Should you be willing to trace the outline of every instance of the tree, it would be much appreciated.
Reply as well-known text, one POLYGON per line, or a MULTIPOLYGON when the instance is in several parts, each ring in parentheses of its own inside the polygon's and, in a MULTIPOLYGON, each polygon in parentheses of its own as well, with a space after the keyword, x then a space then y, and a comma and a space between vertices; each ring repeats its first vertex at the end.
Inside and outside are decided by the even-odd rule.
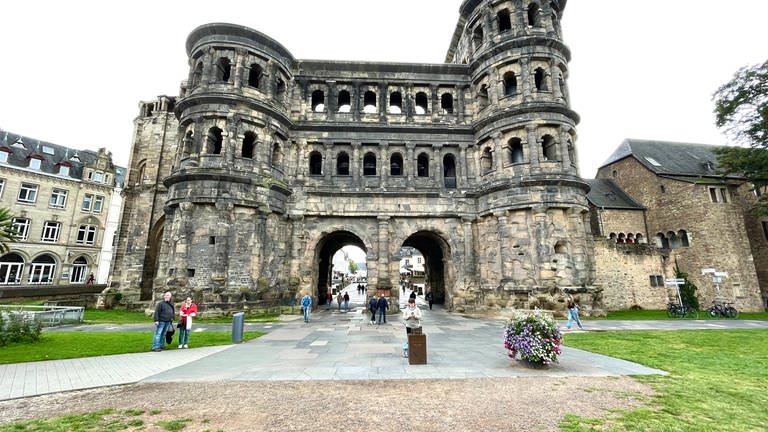
POLYGON ((694 308, 695 309, 699 309, 699 304, 698 299, 696 293, 697 289, 696 285, 692 283, 685 272, 681 271, 676 261, 674 271, 675 269, 675 277, 678 279, 684 279, 685 283, 679 286, 680 295, 682 300, 683 304, 694 308))
POLYGON ((759 215, 768 215, 768 194, 763 193, 768 186, 768 60, 765 63, 741 68, 731 81, 720 87, 713 96, 715 103, 716 125, 742 147, 725 147, 714 150, 718 158, 719 171, 723 174, 740 174, 753 184, 755 189, 759 194, 756 210, 759 215))
POLYGON ((357 264, 351 259, 348 260, 349 265, 349 269, 350 273, 354 274, 357 272, 358 268, 357 264))
POLYGON ((12 224, 13 216, 9 209, 5 208, 0 208, 0 253, 8 252, 9 248, 7 243, 16 241, 16 231, 12 224))

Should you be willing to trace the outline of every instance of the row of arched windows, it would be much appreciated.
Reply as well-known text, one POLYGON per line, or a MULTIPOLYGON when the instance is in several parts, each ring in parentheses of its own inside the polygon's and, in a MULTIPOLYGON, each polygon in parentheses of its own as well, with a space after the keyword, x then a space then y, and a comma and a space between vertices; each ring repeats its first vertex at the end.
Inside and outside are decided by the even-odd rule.
MULTIPOLYGON (((378 104, 387 102, 383 100, 379 101, 378 96, 374 91, 368 90, 363 93, 363 106, 360 112, 367 113, 379 113, 378 104)), ((335 111, 339 113, 349 113, 352 109, 352 96, 348 90, 339 90, 336 100, 335 111)), ((394 91, 389 94, 388 114, 404 114, 406 110, 403 104, 403 94, 399 91, 394 91)), ((417 92, 414 96, 414 104, 412 114, 421 115, 429 113, 429 99, 426 92, 417 92)), ((328 109, 325 91, 317 89, 313 91, 311 95, 311 108, 313 112, 323 112, 328 109)), ((454 114, 454 99, 453 94, 446 92, 440 95, 440 109, 442 114, 454 114)))
MULTIPOLYGON (((212 80, 213 83, 228 83, 232 81, 232 61, 227 57, 221 57, 216 60, 212 80)), ((264 81, 264 75, 262 66, 257 63, 252 63, 246 67, 247 79, 244 79, 245 86, 256 89, 266 90, 266 84, 264 81)), ((203 61, 198 61, 192 73, 191 89, 201 84, 203 75, 203 61)), ((286 85, 284 80, 278 76, 274 81, 275 96, 279 99, 285 95, 286 85)))
MULTIPOLYGON (((222 154, 223 148, 223 130, 215 126, 208 130, 203 146, 202 152, 209 155, 218 155, 222 154)), ((246 159, 254 159, 255 153, 257 142, 257 135, 251 131, 246 131, 237 156, 246 159)), ((283 150, 279 142, 275 142, 272 146, 271 159, 272 166, 279 166, 282 164, 283 150)))
MULTIPOLYGON (((11 285, 24 283, 33 284, 53 284, 57 268, 57 260, 50 254, 43 254, 35 257, 28 265, 22 256, 17 253, 11 252, 0 257, 0 285, 11 285)), ((89 272, 88 262, 85 256, 79 256, 73 261, 69 275, 69 283, 85 283, 89 272)))
MULTIPOLYGON (((525 12, 524 21, 520 24, 529 28, 538 28, 544 26, 545 22, 541 19, 542 9, 538 2, 533 1, 528 4, 525 12)), ((508 8, 505 8, 497 10, 495 18, 496 29, 500 34, 509 31, 513 29, 513 16, 508 8)), ((471 41, 473 51, 477 51, 484 41, 485 32, 482 17, 473 28, 471 41)), ((560 32, 559 18, 558 15, 559 9, 555 2, 550 3, 552 28, 559 36, 560 32)))
POLYGON ((622 232, 618 233, 612 232, 609 235, 609 239, 614 242, 622 244, 627 243, 627 244, 640 243, 646 243, 644 236, 640 233, 630 233, 632 232, 626 234, 622 232))
MULTIPOLYGON (((456 160, 453 154, 447 154, 443 156, 442 165, 442 172, 446 188, 456 188, 456 160)), ((404 176, 406 173, 406 168, 402 154, 398 152, 394 152, 389 159, 389 165, 382 168, 388 170, 389 176, 395 177, 404 176)), ((378 161, 376 155, 372 152, 367 152, 363 155, 362 162, 362 176, 375 176, 379 174, 378 161)), ((417 155, 415 163, 415 171, 416 177, 430 177, 430 157, 426 152, 422 152, 417 155)), ((350 157, 347 152, 343 151, 337 154, 336 159, 335 174, 341 176, 350 176, 350 157)), ((318 151, 314 151, 309 154, 309 175, 323 175, 323 155, 318 151)))
POLYGON ((667 249, 686 248, 690 246, 689 239, 686 230, 678 230, 677 232, 669 231, 666 233, 657 233, 655 238, 657 247, 667 249))

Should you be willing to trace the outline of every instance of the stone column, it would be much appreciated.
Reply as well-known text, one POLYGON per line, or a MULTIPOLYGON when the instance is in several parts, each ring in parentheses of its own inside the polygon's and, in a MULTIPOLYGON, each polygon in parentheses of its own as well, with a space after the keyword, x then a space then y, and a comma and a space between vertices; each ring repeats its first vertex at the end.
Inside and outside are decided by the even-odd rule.
POLYGON ((526 125, 527 139, 527 144, 529 155, 529 160, 532 168, 538 169, 539 165, 539 161, 540 147, 536 136, 537 126, 533 124, 526 125))
POLYGON ((231 167, 234 165, 234 157, 237 147, 238 129, 237 125, 238 119, 233 116, 228 117, 226 126, 227 132, 227 136, 222 144, 223 160, 225 161, 225 165, 231 167))
POLYGON ((559 130, 560 134, 559 138, 562 157, 561 158, 564 171, 569 172, 573 170, 571 163, 571 155, 569 154, 568 143, 570 136, 569 132, 571 127, 567 125, 561 125, 559 130))
POLYGON ((442 144, 432 144, 434 167, 433 179, 435 184, 444 189, 444 180, 442 174, 443 171, 441 155, 442 144))
POLYGON ((503 161, 500 160, 504 155, 505 152, 502 151, 501 136, 500 132, 496 132, 491 135, 494 143, 492 165, 492 169, 494 170, 502 168, 504 165, 503 161))
POLYGON ((389 263, 388 244, 390 235, 389 232, 389 226, 390 216, 377 216, 378 226, 378 288, 387 289, 391 288, 391 285, 389 263))
POLYGON ((561 73, 560 69, 555 62, 551 62, 550 73, 550 81, 552 89, 553 95, 555 101, 563 101, 563 95, 560 86, 560 82, 559 77, 561 73))
POLYGON ((329 120, 333 120, 335 116, 337 100, 336 83, 335 81, 327 81, 328 91, 326 107, 327 115, 329 120))
POLYGON ((515 0, 513 7, 513 14, 515 18, 516 23, 513 23, 513 27, 515 30, 515 35, 518 36, 523 35, 528 33, 527 24, 527 19, 525 5, 523 4, 523 0, 515 0))
POLYGON ((467 151, 468 144, 462 142, 459 146, 459 159, 457 162, 457 172, 459 179, 459 187, 463 186, 468 184, 467 176, 467 168, 468 168, 466 159, 467 155, 467 151))
POLYGON ((309 166, 307 152, 307 143, 305 139, 301 139, 298 143, 296 151, 296 174, 297 178, 303 182, 304 178, 310 173, 308 172, 309 166))
POLYGON ((215 80, 215 71, 216 65, 215 50, 211 46, 207 51, 207 59, 203 59, 203 71, 201 80, 201 84, 207 85, 215 80))
POLYGON ((351 98, 351 105, 352 103, 351 109, 353 116, 353 120, 360 120, 361 114, 361 109, 360 104, 361 106, 360 82, 356 80, 353 84, 353 94, 351 98))
POLYGON ((293 277, 300 275, 300 270, 299 266, 302 261, 302 257, 303 245, 301 239, 303 238, 304 222, 304 216, 301 214, 290 214, 288 217, 291 223, 291 237, 290 276, 293 277))
POLYGON ((464 113, 465 115, 464 108, 465 110, 464 101, 464 87, 460 85, 456 87, 457 93, 456 104, 454 112, 455 114, 455 122, 458 124, 464 124, 464 113))
POLYGON ((474 238, 472 227, 472 225, 474 218, 469 216, 462 216, 461 220, 463 226, 464 248, 464 254, 466 267, 465 270, 465 275, 476 275, 477 273, 475 267, 474 238))
POLYGON ((350 161, 350 171, 353 177, 353 181, 356 186, 360 184, 362 169, 360 153, 362 143, 358 141, 351 142, 352 150, 352 157, 350 161))
POLYGON ((411 142, 406 142, 406 157, 404 162, 404 166, 405 174, 407 177, 407 182, 410 188, 412 188, 412 182, 414 177, 415 171, 415 167, 416 163, 414 154, 415 144, 411 142))
POLYGON ((415 108, 413 92, 413 88, 412 84, 407 84, 405 88, 405 93, 403 96, 403 109, 406 115, 406 123, 412 123, 413 121, 414 110, 415 108))
POLYGON ((244 63, 247 53, 244 49, 239 48, 235 50, 236 58, 235 66, 234 77, 233 83, 235 88, 239 90, 242 86, 243 77, 244 73, 244 63))
POLYGON ((323 158, 323 173, 325 182, 330 182, 332 174, 333 168, 333 160, 331 152, 332 147, 332 143, 326 141, 323 144, 324 151, 323 158))
POLYGON ((441 113, 441 108, 440 101, 438 93, 438 89, 436 85, 430 85, 431 101, 431 107, 432 105, 431 114, 432 122, 439 122, 439 117, 441 113))
POLYGON ((378 92, 379 90, 378 100, 377 100, 379 116, 381 122, 387 122, 387 109, 386 105, 387 87, 387 82, 383 82, 379 83, 378 92))
POLYGON ((389 158, 388 143, 382 143, 380 146, 380 156, 381 160, 380 167, 381 170, 379 174, 381 187, 386 187, 389 176, 389 158))
POLYGON ((511 279, 507 269, 506 262, 512 262, 512 259, 509 248, 510 236, 508 224, 508 219, 506 211, 504 212, 497 212, 493 214, 497 219, 499 242, 500 249, 499 252, 499 262, 500 268, 499 268, 502 281, 507 281, 511 279))
POLYGON ((521 71, 520 75, 521 81, 519 85, 522 89, 523 102, 533 102, 533 97, 532 93, 535 82, 532 75, 532 71, 530 69, 530 61, 526 56, 520 60, 521 67, 521 71))

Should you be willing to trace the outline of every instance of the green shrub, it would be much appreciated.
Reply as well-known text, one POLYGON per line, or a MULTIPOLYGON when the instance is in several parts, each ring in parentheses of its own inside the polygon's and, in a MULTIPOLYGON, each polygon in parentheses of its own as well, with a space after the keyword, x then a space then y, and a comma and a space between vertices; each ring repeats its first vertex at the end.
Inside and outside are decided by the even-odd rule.
POLYGON ((18 342, 23 343, 30 343, 39 342, 43 325, 37 320, 23 314, 15 313, 0 313, 0 346, 18 342))
POLYGON ((675 264, 675 277, 679 279, 684 279, 685 283, 679 287, 680 293, 681 298, 684 305, 687 305, 696 309, 700 307, 696 293, 697 287, 689 279, 687 273, 681 271, 676 262, 675 264))

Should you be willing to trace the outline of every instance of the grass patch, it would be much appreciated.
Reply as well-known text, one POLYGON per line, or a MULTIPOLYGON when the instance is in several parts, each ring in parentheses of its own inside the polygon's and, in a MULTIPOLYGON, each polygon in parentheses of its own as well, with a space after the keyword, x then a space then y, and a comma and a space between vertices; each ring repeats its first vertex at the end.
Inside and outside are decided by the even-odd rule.
POLYGON ((191 419, 188 418, 184 419, 173 420, 161 421, 157 421, 155 424, 168 431, 178 431, 184 429, 188 423, 192 421, 191 419))
MULTIPOLYGON (((665 310, 622 310, 620 311, 609 311, 605 317, 579 317, 583 320, 676 320, 680 318, 670 318, 665 310)), ((739 313, 738 319, 751 320, 768 320, 768 312, 761 312, 757 313, 739 313)), ((699 311, 698 319, 705 320, 722 320, 725 318, 712 318, 704 311, 699 311)))
POLYGON ((40 431, 53 432, 74 432, 107 431, 144 430, 144 422, 126 411, 118 411, 111 409, 105 409, 88 413, 62 416, 49 419, 39 419, 16 422, 0 426, 0 432, 19 432, 23 431, 36 432, 40 431))
MULTIPOLYGON (((95 309, 86 309, 84 313, 84 324, 124 324, 147 323, 152 322, 152 317, 146 315, 141 311, 137 311, 118 308, 105 310, 95 309)), ((278 320, 279 314, 260 314, 262 315, 246 316, 245 322, 274 322, 278 320)), ((232 323, 232 317, 206 318, 202 316, 193 321, 197 323, 232 323)))
MULTIPOLYGON (((151 332, 57 332, 43 334, 40 342, 33 344, 10 344, 0 349, 0 363, 12 363, 59 359, 75 358, 150 351, 152 336, 151 332)), ((230 331, 216 332, 206 332, 193 333, 190 338, 192 347, 199 347, 231 344, 231 335, 230 331)), ((244 332, 243 339, 249 340, 259 337, 265 333, 250 331, 244 332)), ((176 349, 177 344, 167 345, 167 349, 176 349)))
MULTIPOLYGON (((768 404, 768 375, 765 370, 768 363, 768 332, 761 329, 738 330, 684 330, 674 331, 575 333, 565 335, 565 345, 624 359, 667 371, 670 376, 641 376, 636 378, 652 386, 658 393, 646 407, 622 413, 609 419, 610 430, 651 431, 764 431, 768 420, 765 409, 768 404)), ((583 419, 568 415, 560 425, 564 431, 582 431, 605 430, 599 426, 605 419, 583 419)))

